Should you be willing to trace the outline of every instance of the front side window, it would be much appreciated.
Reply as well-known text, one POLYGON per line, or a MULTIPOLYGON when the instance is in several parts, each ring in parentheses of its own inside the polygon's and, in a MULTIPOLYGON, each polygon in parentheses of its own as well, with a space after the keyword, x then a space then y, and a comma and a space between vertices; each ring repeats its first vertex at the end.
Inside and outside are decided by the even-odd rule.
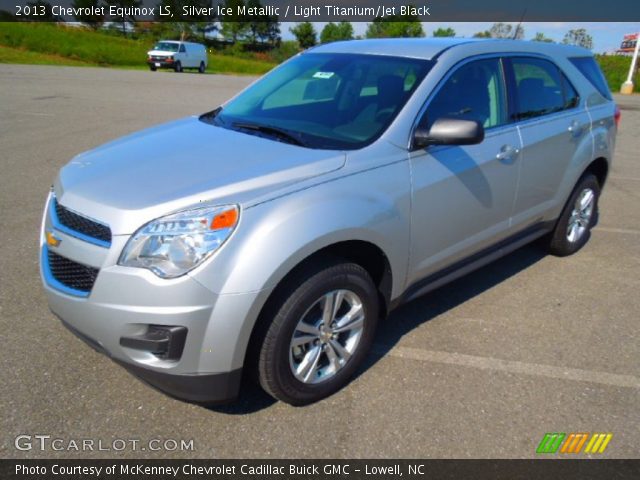
POLYGON ((180 45, 180 47, 179 52, 181 53, 185 53, 186 51, 186 49, 184 45, 180 45))
POLYGON ((560 111, 577 105, 577 94, 573 88, 560 71, 556 65, 546 60, 535 58, 513 58, 511 61, 517 98, 514 116, 515 120, 523 120, 537 117, 560 111), (572 98, 565 98, 565 88, 568 88, 567 96, 572 98), (572 94, 568 89, 574 90, 572 94))
POLYGON ((500 59, 484 59, 471 62, 460 67, 448 78, 430 103, 419 126, 429 129, 438 118, 456 118, 470 120, 476 120, 486 128, 496 127, 507 123, 505 92, 500 59))
POLYGON ((317 53, 307 53, 296 57, 264 77, 231 101, 212 118, 200 117, 204 120, 221 127, 269 137, 278 134, 281 141, 295 139, 304 146, 312 148, 341 149, 353 149, 360 148, 370 143, 380 136, 404 106, 433 64, 428 60, 377 55, 317 53))

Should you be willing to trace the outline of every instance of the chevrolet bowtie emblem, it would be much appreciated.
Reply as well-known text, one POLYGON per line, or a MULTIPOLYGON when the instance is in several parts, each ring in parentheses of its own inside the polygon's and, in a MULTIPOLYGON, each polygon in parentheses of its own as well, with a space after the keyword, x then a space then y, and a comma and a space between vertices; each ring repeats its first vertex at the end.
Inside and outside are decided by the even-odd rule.
POLYGON ((61 242, 61 238, 60 240, 53 232, 46 231, 46 241, 48 246, 55 247, 59 246, 61 242))

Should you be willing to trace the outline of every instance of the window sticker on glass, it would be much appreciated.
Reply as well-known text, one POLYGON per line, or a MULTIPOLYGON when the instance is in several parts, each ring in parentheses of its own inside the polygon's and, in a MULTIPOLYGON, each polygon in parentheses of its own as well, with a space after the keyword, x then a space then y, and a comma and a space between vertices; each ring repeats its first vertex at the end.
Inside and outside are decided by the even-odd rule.
POLYGON ((330 79, 334 74, 334 72, 327 72, 317 71, 313 76, 313 78, 324 79, 330 79))

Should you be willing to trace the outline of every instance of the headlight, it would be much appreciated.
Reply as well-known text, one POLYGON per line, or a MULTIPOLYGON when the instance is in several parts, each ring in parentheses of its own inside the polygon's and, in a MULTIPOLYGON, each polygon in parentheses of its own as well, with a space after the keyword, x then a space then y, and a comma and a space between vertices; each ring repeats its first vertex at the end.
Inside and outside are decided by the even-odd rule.
POLYGON ((183 211, 154 220, 139 229, 128 242, 123 251, 118 262, 119 265, 149 269, 161 278, 173 278, 183 275, 200 264, 221 246, 234 230, 239 218, 239 208, 235 205, 209 207, 183 211))

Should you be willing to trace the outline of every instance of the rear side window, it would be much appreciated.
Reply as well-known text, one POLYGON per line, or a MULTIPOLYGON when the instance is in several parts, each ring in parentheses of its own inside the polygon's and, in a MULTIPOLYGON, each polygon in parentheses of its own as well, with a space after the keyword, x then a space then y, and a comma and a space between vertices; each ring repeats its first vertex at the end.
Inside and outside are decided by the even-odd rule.
POLYGON ((604 97, 610 100, 613 100, 605 78, 597 63, 593 57, 575 57, 570 59, 570 60, 599 92, 604 97))
POLYGON ((565 104, 563 80, 561 72, 554 64, 548 61, 536 58, 513 58, 511 61, 516 89, 517 99, 514 115, 516 120, 528 119, 560 111, 566 108, 565 104))

